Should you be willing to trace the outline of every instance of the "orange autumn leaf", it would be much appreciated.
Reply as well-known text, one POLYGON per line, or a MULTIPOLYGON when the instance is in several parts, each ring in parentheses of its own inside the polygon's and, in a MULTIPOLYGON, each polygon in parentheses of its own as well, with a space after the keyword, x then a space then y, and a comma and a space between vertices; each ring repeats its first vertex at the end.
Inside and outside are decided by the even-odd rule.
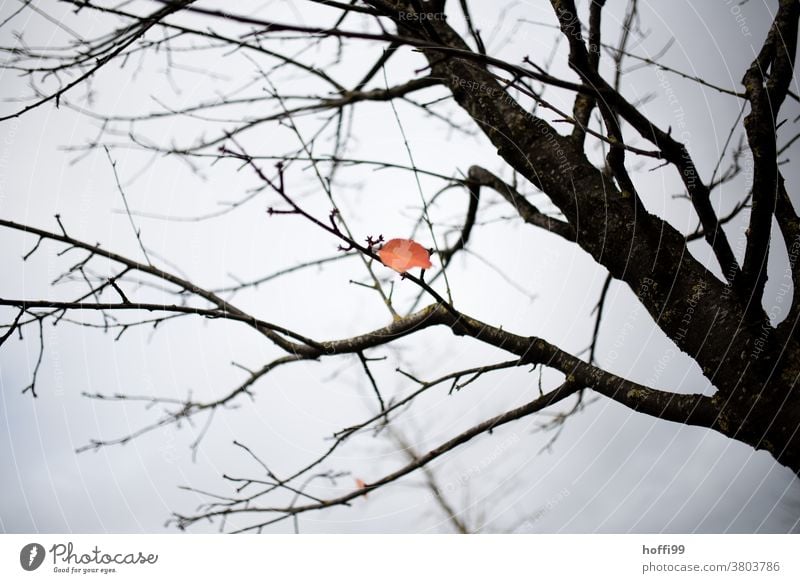
POLYGON ((431 267, 430 254, 428 250, 418 243, 412 240, 395 238, 390 240, 385 243, 378 253, 382 263, 388 267, 400 273, 404 273, 414 268, 428 269, 431 267))

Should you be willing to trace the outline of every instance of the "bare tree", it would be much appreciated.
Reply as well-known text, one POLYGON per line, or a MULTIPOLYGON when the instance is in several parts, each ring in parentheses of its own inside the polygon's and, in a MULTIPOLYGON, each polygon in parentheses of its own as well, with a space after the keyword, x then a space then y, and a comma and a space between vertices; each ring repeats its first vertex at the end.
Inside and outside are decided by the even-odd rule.
MULTIPOLYGON (((52 248, 77 259, 58 279, 83 282, 84 291, 65 302, 31 297, 0 299, 6 321, 0 329, 0 344, 30 331, 40 338, 39 361, 24 392, 36 397, 46 321, 98 327, 119 337, 132 327, 161 325, 188 315, 233 321, 260 334, 277 352, 274 359, 247 373, 244 381, 213 400, 171 399, 155 395, 91 394, 87 397, 158 404, 166 413, 132 434, 89 442, 87 450, 128 442, 145 432, 201 417, 209 423, 215 412, 246 400, 275 369, 351 355, 374 393, 374 414, 339 431, 314 460, 288 475, 276 475, 255 451, 237 442, 262 468, 257 478, 225 477, 235 485, 235 494, 215 495, 194 514, 175 514, 174 523, 181 529, 201 520, 245 517, 250 531, 318 509, 345 505, 419 470, 456 531, 467 532, 429 470, 432 461, 503 425, 547 411, 558 413, 542 425, 554 431, 596 395, 667 422, 700 426, 770 453, 780 463, 800 475, 800 340, 796 329, 800 316, 800 222, 781 171, 798 136, 781 113, 785 100, 799 101, 792 90, 800 2, 780 0, 768 36, 737 87, 723 87, 659 63, 660 56, 639 56, 630 44, 642 34, 636 0, 629 1, 618 38, 611 42, 602 37, 605 0, 592 0, 583 19, 573 0, 552 0, 552 27, 561 29, 554 53, 511 61, 493 57, 466 0, 306 0, 296 4, 321 6, 319 23, 283 22, 191 0, 117 3, 94 0, 66 0, 76 19, 91 15, 107 26, 104 33, 87 37, 69 27, 65 15, 25 0, 1 25, 8 28, 26 15, 48 18, 69 40, 62 45, 31 46, 20 33, 14 45, 2 47, 5 71, 25 75, 33 92, 0 118, 6 121, 48 104, 74 109, 98 121, 98 137, 72 148, 79 153, 105 149, 142 255, 136 259, 70 235, 70 224, 57 215, 55 229, 0 219, 0 227, 33 239, 29 256, 52 248), (195 172, 247 172, 255 187, 214 215, 229 213, 254 201, 268 201, 266 221, 296 221, 329 237, 339 250, 264 276, 214 289, 182 276, 145 245, 115 167, 115 150, 132 147, 186 162, 195 172), (587 351, 574 354, 536 335, 536 326, 481 322, 462 309, 450 278, 457 255, 478 262, 470 236, 489 220, 520 221, 578 246, 607 272, 587 351), (361 262, 365 285, 386 308, 386 325, 341 339, 313 338, 287 323, 268 321, 234 304, 236 294, 307 268, 331 269, 344 260, 361 262), (92 81, 115 64, 129 68, 145 54, 165 54, 168 76, 174 56, 209 52, 240 56, 253 66, 250 79, 233 81, 229 91, 176 110, 166 105, 146 114, 98 113, 92 106, 92 81), (628 380, 605 370, 595 354, 609 287, 627 285, 659 329, 697 363, 715 392, 685 394, 628 380), (438 389, 461 390, 480 377, 516 367, 546 369, 561 374, 532 401, 490 417, 426 451, 416 451, 394 427, 421 395, 438 389), (715 169, 700 169, 680 134, 655 122, 623 94, 625 73, 635 67, 652 67, 695 82, 742 106, 715 169), (341 205, 342 171, 370 172, 376 168, 415 175, 421 203, 412 236, 430 242, 433 268, 396 275, 381 265, 380 250, 387 233, 357 231, 341 205), (461 168, 439 168, 430 160, 417 160, 406 139, 407 163, 347 157, 356 109, 366 102, 380 102, 404 130, 398 107, 409 108, 456 135, 481 132, 497 151, 497 172, 468 162, 461 168), (375 351, 436 326, 508 353, 501 362, 473 364, 434 379, 419 371, 397 370, 409 390, 388 400, 374 369, 375 351), (371 432, 387 436, 406 453, 406 464, 336 498, 323 499, 310 494, 309 484, 342 476, 325 462, 354 436, 371 432), (690 204, 699 226, 686 233, 646 209, 640 194, 643 164, 649 171, 680 176, 682 190, 674 205, 690 204), (785 245, 793 289, 787 317, 774 323, 763 306, 769 256, 775 245, 785 245), (161 144, 147 137, 147 122, 189 118, 199 130, 190 145, 161 144), (713 192, 742 175, 742 156, 753 157, 753 176, 734 204, 716 205, 713 192), (467 198, 460 225, 433 216, 441 196, 456 189, 467 198), (749 221, 745 251, 737 257, 724 226, 738 217, 749 221), (278 127, 295 137, 293 150, 274 152, 264 138, 278 127), (357 79, 336 78, 342 63, 356 69, 370 59, 357 79), (567 58, 573 77, 556 77, 551 66, 559 58, 567 58), (136 297, 142 289, 156 289, 164 300, 146 302, 136 297), (688 249, 706 244, 712 259, 703 262, 688 249), (314 188, 298 188, 298 176, 314 176, 314 188), (542 193, 553 209, 532 203, 532 193, 542 193), (310 51, 325 55, 326 65, 314 64, 310 51), (571 112, 558 106, 568 96, 571 112)), ((498 270, 497 278, 515 284, 498 270)))

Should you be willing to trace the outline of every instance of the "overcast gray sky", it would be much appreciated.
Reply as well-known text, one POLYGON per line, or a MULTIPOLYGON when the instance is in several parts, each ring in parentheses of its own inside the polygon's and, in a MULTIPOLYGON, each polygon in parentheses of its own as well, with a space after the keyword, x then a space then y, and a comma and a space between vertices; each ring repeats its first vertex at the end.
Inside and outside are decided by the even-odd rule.
MULTIPOLYGON (((0 525, 3 532, 158 532, 171 511, 191 512, 204 498, 177 488, 184 485, 226 494, 231 489, 220 475, 255 476, 259 469, 231 440, 245 442, 281 476, 321 453, 332 433, 369 415, 375 403, 355 358, 281 368, 257 383, 254 401, 216 415, 194 461, 188 448, 204 425, 162 428, 125 445, 77 455, 74 450, 92 439, 118 437, 153 421, 158 412, 138 404, 104 403, 81 398, 82 392, 218 397, 245 378, 231 361, 255 368, 274 357, 274 349, 252 332, 230 322, 180 319, 156 329, 131 329, 116 343, 112 334, 71 325, 47 326, 38 400, 19 393, 30 381, 40 341, 33 330, 0 349, 0 525)), ((440 458, 433 467, 449 500, 470 522, 489 532, 786 532, 800 529, 800 481, 770 456, 708 430, 658 421, 601 398, 570 420, 551 448, 541 451, 553 434, 533 431, 542 418, 528 417, 440 458)), ((85 144, 99 132, 97 122, 70 109, 47 105, 0 126, 0 216, 52 230, 58 212, 70 234, 136 258, 141 256, 105 154, 96 150, 84 156, 63 147, 85 144)), ((525 225, 503 221, 484 225, 474 231, 473 248, 535 298, 531 299, 472 256, 455 261, 449 275, 457 304, 468 314, 522 334, 539 335, 574 353, 589 345, 594 307, 606 274, 586 254, 562 240, 525 225)), ((335 254, 337 243, 295 217, 266 217, 264 210, 275 201, 266 194, 214 221, 188 222, 136 217, 145 245, 157 253, 156 264, 177 266, 203 286, 214 287, 275 271, 301 260, 335 254)), ((674 37, 663 63, 733 89, 766 35, 775 1, 642 2, 641 21, 649 36, 630 50, 651 57, 674 37)), ((320 339, 344 337, 386 324, 387 314, 376 295, 349 282, 365 276, 358 261, 346 260, 327 268, 296 274, 235 297, 235 303, 259 315, 320 339)), ((205 55, 201 61, 189 53, 175 57, 180 67, 168 79, 163 55, 103 70, 94 80, 90 105, 84 87, 68 93, 69 101, 104 113, 123 114, 189 105, 216 90, 253 82, 253 64, 238 53, 205 55)), ((203 165, 198 176, 183 162, 129 148, 112 148, 130 204, 136 211, 181 217, 202 215, 242 196, 255 181, 229 164, 203 165)), ((600 365, 627 378, 678 392, 713 392, 696 365, 668 341, 624 286, 613 283, 598 352, 600 365)), ((708 178, 739 110, 739 102, 665 72, 644 67, 626 77, 623 93, 632 100, 651 95, 644 108, 662 127, 675 126, 685 114, 690 151, 708 178)), ((445 386, 421 399, 400 427, 419 452, 538 393, 538 375, 514 370, 496 373, 449 397, 445 386)), ((352 505, 301 517, 302 532, 449 532, 451 528, 415 474, 352 505)), ((359 233, 407 236, 420 198, 411 174, 344 168, 336 194, 352 228, 359 233)), ((441 331, 429 331, 372 354, 388 358, 373 365, 387 393, 402 396, 414 387, 394 369, 399 366, 429 380, 453 370, 502 360, 503 353, 441 331)), ((473 11, 491 54, 517 63, 525 54, 544 62, 558 34, 549 2, 472 0, 473 11)), ((482 135, 464 136, 402 104, 397 108, 418 165, 449 174, 477 163, 499 172, 504 166, 482 135)), ((0 229, 0 297, 62 298, 78 288, 48 284, 81 255, 55 256, 60 247, 48 242, 26 263, 21 259, 36 239, 0 229)), ((407 153, 388 104, 365 104, 357 109, 351 155, 407 163, 407 153)), ((404 462, 389 439, 363 436, 325 466, 353 473, 334 486, 319 486, 323 497, 353 489, 355 476, 370 481, 404 462)), ((638 178, 646 206, 684 231, 696 226, 686 202, 673 200, 678 175, 643 170, 638 178)), ((328 22, 311 3, 298 1, 238 2, 235 9, 285 21, 328 22)), ((140 126, 141 133, 157 143, 188 143, 198 135, 197 121, 186 118, 140 126)), ((29 44, 58 42, 48 21, 25 13, 0 30, 1 45, 13 45, 12 31, 24 31, 29 44)), ((310 169, 297 168, 289 177, 291 187, 316 213, 326 213, 327 204, 310 169)), ((294 140, 290 133, 267 126, 247 138, 264 151, 280 151, 294 140)), ((342 78, 355 82, 370 64, 373 52, 352 50, 335 71, 342 78)), ((431 211, 438 220, 457 222, 464 212, 465 193, 455 190, 431 211)), ((407 49, 387 70, 388 83, 403 81, 422 61, 407 49)), ((28 82, 5 70, 0 73, 0 98, 29 96, 28 82)), ((608 0, 604 31, 616 41, 626 1, 608 0)), ((721 188, 716 203, 727 209, 747 191, 745 176, 721 188)), ((88 34, 107 30, 110 22, 87 15, 67 22, 88 34)), ((769 288, 774 294, 780 282, 782 249, 775 249, 769 288)), ((727 227, 735 250, 746 225, 741 220, 727 227)), ((17 1, 0 1, 0 22, 18 8, 17 1)), ((307 82, 295 74, 275 77, 295 89, 307 82)), ((572 79, 562 50, 553 71, 572 79)), ((799 176, 795 165, 785 169, 790 193, 799 176)), ((430 197, 442 183, 423 178, 423 191, 430 197)), ((536 204, 550 209, 543 195, 526 186, 536 204)), ((701 259, 709 256, 702 240, 690 249, 701 259)), ((331 55, 319 51, 307 59, 327 63, 331 55)), ((200 524, 192 532, 214 531, 217 526, 200 524)), ((275 526, 275 532, 290 531, 289 523, 275 526)), ((105 139, 125 145, 125 135, 105 139)), ((411 292, 398 280, 398 295, 411 292)))

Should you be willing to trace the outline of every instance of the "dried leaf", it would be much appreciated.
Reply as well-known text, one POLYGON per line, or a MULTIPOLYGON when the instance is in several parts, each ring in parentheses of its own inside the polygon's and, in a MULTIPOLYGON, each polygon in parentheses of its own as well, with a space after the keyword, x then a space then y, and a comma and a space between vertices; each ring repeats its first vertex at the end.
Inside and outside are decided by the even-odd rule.
POLYGON ((386 242, 378 253, 382 263, 386 266, 400 273, 404 273, 414 268, 428 269, 431 267, 430 254, 428 250, 418 243, 412 240, 395 238, 386 242))

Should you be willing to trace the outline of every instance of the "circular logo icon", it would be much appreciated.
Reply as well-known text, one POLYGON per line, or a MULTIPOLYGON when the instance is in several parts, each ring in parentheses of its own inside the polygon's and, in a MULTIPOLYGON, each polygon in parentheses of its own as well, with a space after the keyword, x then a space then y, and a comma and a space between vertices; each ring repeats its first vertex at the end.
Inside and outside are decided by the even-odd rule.
POLYGON ((37 543, 30 543, 25 545, 20 552, 20 563, 23 569, 27 571, 33 571, 42 565, 46 554, 44 547, 37 543))

